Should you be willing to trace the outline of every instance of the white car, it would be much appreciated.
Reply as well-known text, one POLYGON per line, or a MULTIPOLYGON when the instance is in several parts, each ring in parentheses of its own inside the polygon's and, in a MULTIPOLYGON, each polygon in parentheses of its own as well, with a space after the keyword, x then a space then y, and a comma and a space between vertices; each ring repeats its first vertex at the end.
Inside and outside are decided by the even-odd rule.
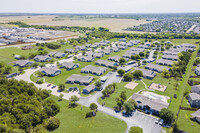
POLYGON ((157 118, 155 122, 155 124, 158 124, 159 123, 159 119, 157 118))
POLYGON ((163 122, 165 122, 161 119, 160 118, 159 125, 163 125, 163 122))

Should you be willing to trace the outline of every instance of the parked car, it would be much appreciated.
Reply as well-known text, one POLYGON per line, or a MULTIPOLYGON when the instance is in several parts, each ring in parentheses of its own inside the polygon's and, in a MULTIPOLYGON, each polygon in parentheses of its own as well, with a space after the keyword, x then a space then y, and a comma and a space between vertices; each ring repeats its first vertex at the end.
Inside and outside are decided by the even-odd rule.
POLYGON ((52 89, 56 87, 56 85, 54 85, 51 87, 52 89))
POLYGON ((157 118, 155 122, 155 124, 158 124, 159 123, 159 119, 157 118))
POLYGON ((159 124, 159 125, 163 125, 164 120, 162 119, 160 119, 159 124))
POLYGON ((47 87, 51 86, 51 84, 48 84, 47 87))

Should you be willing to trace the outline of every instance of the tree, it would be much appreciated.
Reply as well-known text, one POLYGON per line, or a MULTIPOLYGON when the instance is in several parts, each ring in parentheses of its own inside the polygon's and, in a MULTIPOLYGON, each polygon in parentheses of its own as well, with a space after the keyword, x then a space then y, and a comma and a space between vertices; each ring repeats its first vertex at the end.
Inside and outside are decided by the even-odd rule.
POLYGON ((127 99, 126 95, 126 91, 122 91, 119 97, 123 99, 125 101, 127 99))
POLYGON ((84 50, 82 53, 83 57, 86 53, 84 50))
POLYGON ((60 124, 60 121, 56 118, 54 117, 50 117, 52 118, 49 118, 48 122, 46 124, 46 129, 50 131, 54 130, 58 128, 60 124))
POLYGON ((166 78, 169 78, 170 76, 170 74, 168 70, 167 69, 163 69, 162 76, 166 78))
POLYGON ((119 61, 119 62, 121 65, 125 64, 126 60, 124 58, 120 58, 119 61))
POLYGON ((164 121, 164 123, 169 124, 170 124, 174 121, 175 117, 173 112, 171 110, 164 108, 162 109, 161 110, 159 114, 160 118, 162 118, 164 121))
POLYGON ((125 75, 124 73, 123 79, 124 77, 124 81, 132 81, 133 77, 134 76, 130 73, 126 73, 125 75))
POLYGON ((117 70, 117 66, 114 66, 112 67, 115 72, 117 70))
POLYGON ((144 57, 145 56, 144 52, 141 52, 139 53, 140 57, 144 57))
POLYGON ((45 74, 42 72, 38 71, 37 73, 38 77, 43 77, 45 74))
POLYGON ((100 80, 96 82, 95 85, 97 90, 101 90, 102 84, 100 80))
POLYGON ((59 88, 58 91, 64 91, 65 89, 65 85, 64 84, 60 84, 58 88, 59 88))
POLYGON ((143 74, 141 70, 136 70, 132 73, 134 78, 138 78, 138 79, 143 76, 143 74))
POLYGON ((93 112, 93 116, 94 114, 95 116, 94 111, 95 110, 99 109, 98 108, 98 107, 95 103, 91 103, 89 107, 93 112))
POLYGON ((136 57, 133 55, 131 55, 131 59, 134 60, 136 60, 136 57))
POLYGON ((61 93, 59 96, 59 100, 61 101, 64 95, 61 93))
POLYGON ((136 54, 135 57, 136 60, 140 59, 140 55, 136 54))
POLYGON ((120 76, 123 76, 125 72, 123 69, 121 69, 117 71, 120 76))
POLYGON ((143 132, 142 128, 138 127, 131 127, 129 131, 129 133, 143 133, 143 132))
POLYGON ((38 63, 34 62, 32 65, 32 67, 37 68, 38 67, 38 63))
POLYGON ((79 99, 76 95, 72 96, 71 96, 69 100, 71 105, 72 102, 72 105, 76 105, 76 102, 80 100, 79 99))
POLYGON ((130 102, 125 102, 124 104, 124 108, 127 114, 132 112, 135 108, 133 104, 130 102))

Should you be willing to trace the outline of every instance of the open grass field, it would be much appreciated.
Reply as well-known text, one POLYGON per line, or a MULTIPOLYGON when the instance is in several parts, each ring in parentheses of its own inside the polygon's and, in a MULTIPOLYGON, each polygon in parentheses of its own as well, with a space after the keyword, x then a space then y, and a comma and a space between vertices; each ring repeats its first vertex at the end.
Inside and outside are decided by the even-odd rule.
POLYGON ((79 17, 72 17, 74 18, 68 17, 60 17, 56 18, 56 16, 48 15, 44 16, 23 16, 5 17, 1 17, 0 19, 0 23, 4 23, 12 21, 21 21, 29 24, 36 25, 42 25, 61 26, 72 26, 91 27, 105 27, 109 29, 114 32, 121 32, 121 29, 128 28, 126 27, 131 27, 135 25, 144 24, 148 22, 145 20, 126 19, 105 18, 89 18, 87 19, 79 17))
POLYGON ((60 107, 60 111, 56 116, 60 121, 60 127, 52 132, 55 133, 67 133, 65 132, 72 133, 124 133, 127 127, 125 122, 122 121, 118 119, 103 113, 99 112, 96 113, 98 114, 94 117, 90 118, 85 118, 86 113, 90 112, 92 111, 88 108, 83 106, 81 111, 81 105, 79 105, 75 108, 68 108, 68 106, 69 102, 67 100, 63 100, 59 102, 58 101, 59 98, 55 96, 51 96, 50 98, 54 99, 58 103, 60 107))

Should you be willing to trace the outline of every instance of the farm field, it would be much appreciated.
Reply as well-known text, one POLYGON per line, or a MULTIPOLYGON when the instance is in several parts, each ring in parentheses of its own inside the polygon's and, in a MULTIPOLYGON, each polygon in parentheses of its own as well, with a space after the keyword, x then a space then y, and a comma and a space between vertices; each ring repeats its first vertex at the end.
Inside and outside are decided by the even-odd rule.
POLYGON ((106 18, 92 18, 86 19, 82 18, 58 17, 58 19, 56 19, 56 16, 48 15, 50 16, 45 15, 43 16, 23 16, 5 17, 1 17, 0 19, 0 23, 5 23, 13 21, 20 21, 24 22, 28 24, 35 25, 41 25, 60 26, 72 26, 91 27, 104 27, 110 29, 110 31, 115 32, 122 32, 121 29, 126 29, 124 28, 130 27, 136 25, 143 24, 147 23, 147 21, 142 19, 143 20, 128 19, 124 19, 106 18))
POLYGON ((67 132, 72 133, 80 133, 81 130, 81 133, 100 133, 104 132, 115 133, 124 133, 124 132, 126 129, 126 123, 118 119, 103 113, 99 112, 96 113, 98 114, 94 117, 90 118, 85 118, 86 113, 91 112, 91 111, 89 108, 79 105, 75 108, 70 108, 68 107, 69 103, 69 101, 63 99, 63 100, 58 102, 58 100, 59 98, 55 96, 51 96, 50 98, 54 99, 60 107, 60 111, 55 117, 59 119, 60 121, 60 127, 52 132, 53 133, 63 133, 67 132), (82 111, 81 109, 82 107, 82 111))

